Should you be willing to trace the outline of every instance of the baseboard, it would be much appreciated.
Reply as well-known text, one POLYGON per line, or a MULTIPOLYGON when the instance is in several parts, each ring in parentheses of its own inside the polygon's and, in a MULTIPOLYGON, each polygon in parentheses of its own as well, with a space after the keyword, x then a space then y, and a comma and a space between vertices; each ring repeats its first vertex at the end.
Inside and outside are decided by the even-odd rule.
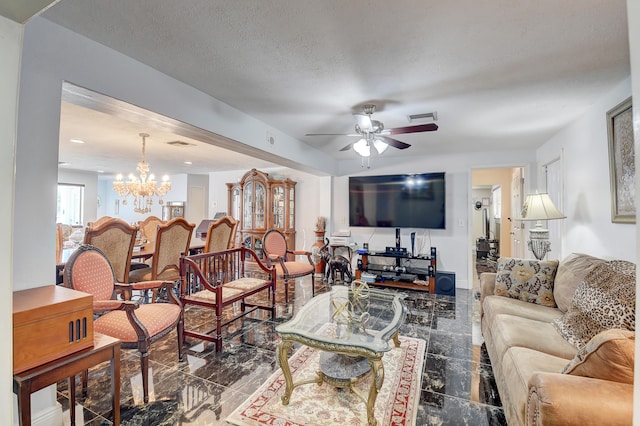
POLYGON ((32 426, 40 426, 63 425, 63 421, 62 406, 56 402, 55 406, 49 407, 36 413, 32 413, 31 422, 32 426))

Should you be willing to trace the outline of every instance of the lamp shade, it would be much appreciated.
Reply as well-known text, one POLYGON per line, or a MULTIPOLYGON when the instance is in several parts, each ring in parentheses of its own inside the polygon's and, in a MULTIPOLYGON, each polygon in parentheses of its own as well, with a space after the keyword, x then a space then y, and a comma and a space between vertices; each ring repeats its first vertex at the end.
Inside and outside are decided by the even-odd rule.
POLYGON ((567 217, 556 208, 548 194, 549 193, 537 193, 528 195, 525 201, 521 212, 521 216, 520 220, 530 221, 539 220, 562 219, 567 217))
POLYGON ((363 157, 367 157, 370 156, 370 146, 364 138, 362 139, 361 139, 357 142, 353 144, 353 148, 357 153, 363 157))

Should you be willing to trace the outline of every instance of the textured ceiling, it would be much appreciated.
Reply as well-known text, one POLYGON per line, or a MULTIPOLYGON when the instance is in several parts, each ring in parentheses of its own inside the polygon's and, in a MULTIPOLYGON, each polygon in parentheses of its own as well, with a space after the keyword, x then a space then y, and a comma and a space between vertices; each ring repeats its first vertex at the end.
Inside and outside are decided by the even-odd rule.
POLYGON ((369 101, 379 105, 374 116, 388 128, 409 125, 406 115, 437 111, 439 131, 397 137, 413 146, 403 151, 390 148, 384 156, 411 156, 446 152, 533 148, 541 144, 630 74, 625 0, 543 0, 532 2, 459 0, 451 2, 415 0, 386 1, 212 0, 63 0, 43 13, 44 17, 147 64, 273 126, 291 136, 343 160, 357 155, 352 151, 337 151, 354 140, 344 136, 306 137, 307 133, 353 133, 354 120, 351 114, 369 101))

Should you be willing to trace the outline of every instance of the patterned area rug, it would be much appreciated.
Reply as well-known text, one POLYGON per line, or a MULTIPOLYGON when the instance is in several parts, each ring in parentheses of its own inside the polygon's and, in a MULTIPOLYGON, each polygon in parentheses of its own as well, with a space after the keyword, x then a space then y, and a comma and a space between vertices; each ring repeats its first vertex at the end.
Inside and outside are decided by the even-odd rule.
MULTIPOLYGON (((225 421, 240 426, 275 425, 367 425, 366 404, 348 389, 339 389, 327 383, 320 386, 314 383, 298 386, 293 390, 289 405, 285 406, 280 401, 285 389, 285 380, 279 369, 252 395, 237 408, 225 421)), ((400 336, 401 346, 388 352, 383 356, 384 372, 384 381, 375 403, 375 415, 378 425, 414 425, 420 396, 420 389, 425 350, 425 340, 400 336)), ((318 368, 320 351, 307 347, 301 347, 289 360, 294 382, 315 377, 315 372, 318 368)), ((358 389, 367 395, 371 380, 370 376, 357 383, 358 389)))

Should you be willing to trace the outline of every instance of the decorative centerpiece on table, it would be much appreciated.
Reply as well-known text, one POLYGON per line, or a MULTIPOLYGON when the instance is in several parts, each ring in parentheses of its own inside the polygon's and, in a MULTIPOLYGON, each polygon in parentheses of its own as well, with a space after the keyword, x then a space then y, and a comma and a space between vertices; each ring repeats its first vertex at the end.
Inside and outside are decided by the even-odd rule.
POLYGON ((316 276, 322 277, 324 274, 326 264, 319 254, 319 250, 324 244, 324 237, 326 230, 327 217, 319 216, 316 221, 315 230, 316 242, 311 246, 312 257, 315 264, 315 272, 316 276))

